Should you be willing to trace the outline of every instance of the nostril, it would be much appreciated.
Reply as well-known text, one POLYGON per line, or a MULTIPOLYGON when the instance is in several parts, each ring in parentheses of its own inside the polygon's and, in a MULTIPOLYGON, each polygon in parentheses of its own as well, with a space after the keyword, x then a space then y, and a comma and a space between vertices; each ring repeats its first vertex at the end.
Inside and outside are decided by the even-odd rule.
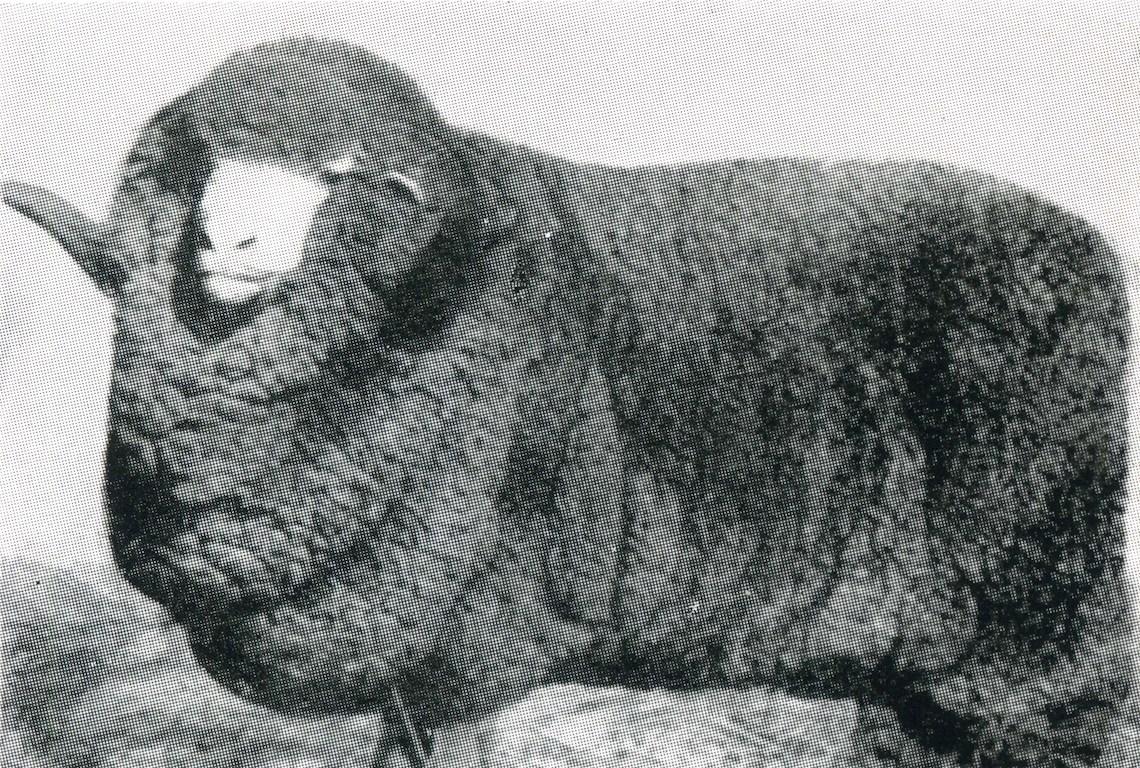
POLYGON ((236 244, 236 248, 240 250, 248 249, 248 248, 253 246, 256 242, 256 236, 252 236, 236 244))

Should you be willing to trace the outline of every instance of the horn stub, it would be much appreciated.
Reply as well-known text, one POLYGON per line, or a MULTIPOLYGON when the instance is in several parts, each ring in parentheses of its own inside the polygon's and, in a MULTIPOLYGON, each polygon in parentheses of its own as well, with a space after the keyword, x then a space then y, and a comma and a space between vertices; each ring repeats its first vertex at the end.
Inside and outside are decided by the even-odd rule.
POLYGON ((104 293, 112 295, 122 283, 121 271, 113 264, 103 259, 100 227, 76 207, 55 193, 37 186, 17 181, 5 181, 0 186, 0 198, 7 205, 36 224, 55 239, 79 265, 104 293))

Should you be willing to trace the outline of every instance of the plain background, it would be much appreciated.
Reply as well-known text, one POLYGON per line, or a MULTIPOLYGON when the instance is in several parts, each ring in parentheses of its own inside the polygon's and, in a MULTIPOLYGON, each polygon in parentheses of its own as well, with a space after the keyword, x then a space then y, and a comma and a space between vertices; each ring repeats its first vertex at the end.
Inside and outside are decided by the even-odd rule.
MULTIPOLYGON (((149 5, 0 6, 0 176, 32 181, 60 192, 91 215, 101 218, 110 199, 121 159, 144 120, 234 50, 287 34, 312 33, 357 41, 408 69, 451 120, 576 158, 625 164, 761 155, 925 157, 987 170, 1043 193, 1097 223, 1134 259, 1140 252, 1140 16, 1123 3, 889 4, 795 2, 773 7, 718 5, 565 4, 149 5)), ((110 307, 48 236, 9 211, 0 212, 0 556, 68 563, 108 560, 99 495, 111 335, 110 307)))

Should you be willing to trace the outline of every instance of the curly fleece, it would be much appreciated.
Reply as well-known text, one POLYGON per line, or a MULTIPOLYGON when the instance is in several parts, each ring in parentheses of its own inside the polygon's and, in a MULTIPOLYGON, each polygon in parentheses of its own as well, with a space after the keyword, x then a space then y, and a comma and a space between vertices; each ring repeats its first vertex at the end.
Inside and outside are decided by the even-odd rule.
POLYGON ((243 695, 284 710, 366 710, 395 684, 425 725, 486 713, 546 681, 596 681, 680 687, 773 684, 811 695, 856 696, 862 708, 860 750, 905 765, 1093 766, 1129 687, 1123 556, 1126 311, 1119 258, 1086 223, 1025 191, 983 175, 927 164, 758 160, 630 169, 578 165, 446 124, 407 76, 363 50, 337 43, 296 38, 239 52, 153 119, 128 158, 96 264, 118 310, 105 482, 114 549, 128 580, 173 610, 209 672, 243 695), (188 223, 213 162, 240 157, 310 172, 352 147, 363 148, 364 170, 336 185, 312 221, 302 265, 255 307, 219 313, 196 290, 188 223), (384 187, 384 172, 415 172, 426 193, 422 207, 384 187))

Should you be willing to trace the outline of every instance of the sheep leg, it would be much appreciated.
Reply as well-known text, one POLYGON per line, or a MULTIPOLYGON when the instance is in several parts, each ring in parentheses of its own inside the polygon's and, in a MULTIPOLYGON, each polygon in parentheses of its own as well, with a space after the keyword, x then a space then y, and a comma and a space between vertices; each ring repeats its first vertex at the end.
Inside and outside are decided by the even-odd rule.
POLYGON ((854 746, 858 765, 862 768, 877 768, 881 766, 897 766, 901 768, 956 768, 965 754, 969 751, 970 735, 965 723, 937 706, 929 696, 906 692, 893 699, 866 700, 860 702, 854 746))
POLYGON ((1132 684, 1132 668, 1129 657, 1130 644, 1122 638, 1113 639, 1107 636, 1080 645, 1072 652, 1034 661, 1032 657, 1013 664, 987 661, 966 665, 958 676, 944 681, 931 690, 934 697, 944 706, 966 714, 975 724, 973 731, 973 760, 980 765, 1041 766, 1051 768, 1090 768, 1101 764, 1101 757, 1119 726, 1122 708, 1132 684))
MULTIPOLYGON (((1127 620, 1121 615, 1089 630, 1089 636, 1069 653, 1036 658, 1031 654, 1011 662, 1010 655, 983 648, 973 659, 965 659, 952 676, 925 685, 918 681, 877 686, 860 703, 856 752, 861 768, 896 766, 900 768, 946 768, 964 766, 1023 768, 1091 768, 1098 766, 1120 718, 1120 710, 1129 693, 1132 672, 1127 620)), ((1102 598, 1109 606, 1096 606, 1106 612, 1114 609, 1111 595, 1102 598)))

